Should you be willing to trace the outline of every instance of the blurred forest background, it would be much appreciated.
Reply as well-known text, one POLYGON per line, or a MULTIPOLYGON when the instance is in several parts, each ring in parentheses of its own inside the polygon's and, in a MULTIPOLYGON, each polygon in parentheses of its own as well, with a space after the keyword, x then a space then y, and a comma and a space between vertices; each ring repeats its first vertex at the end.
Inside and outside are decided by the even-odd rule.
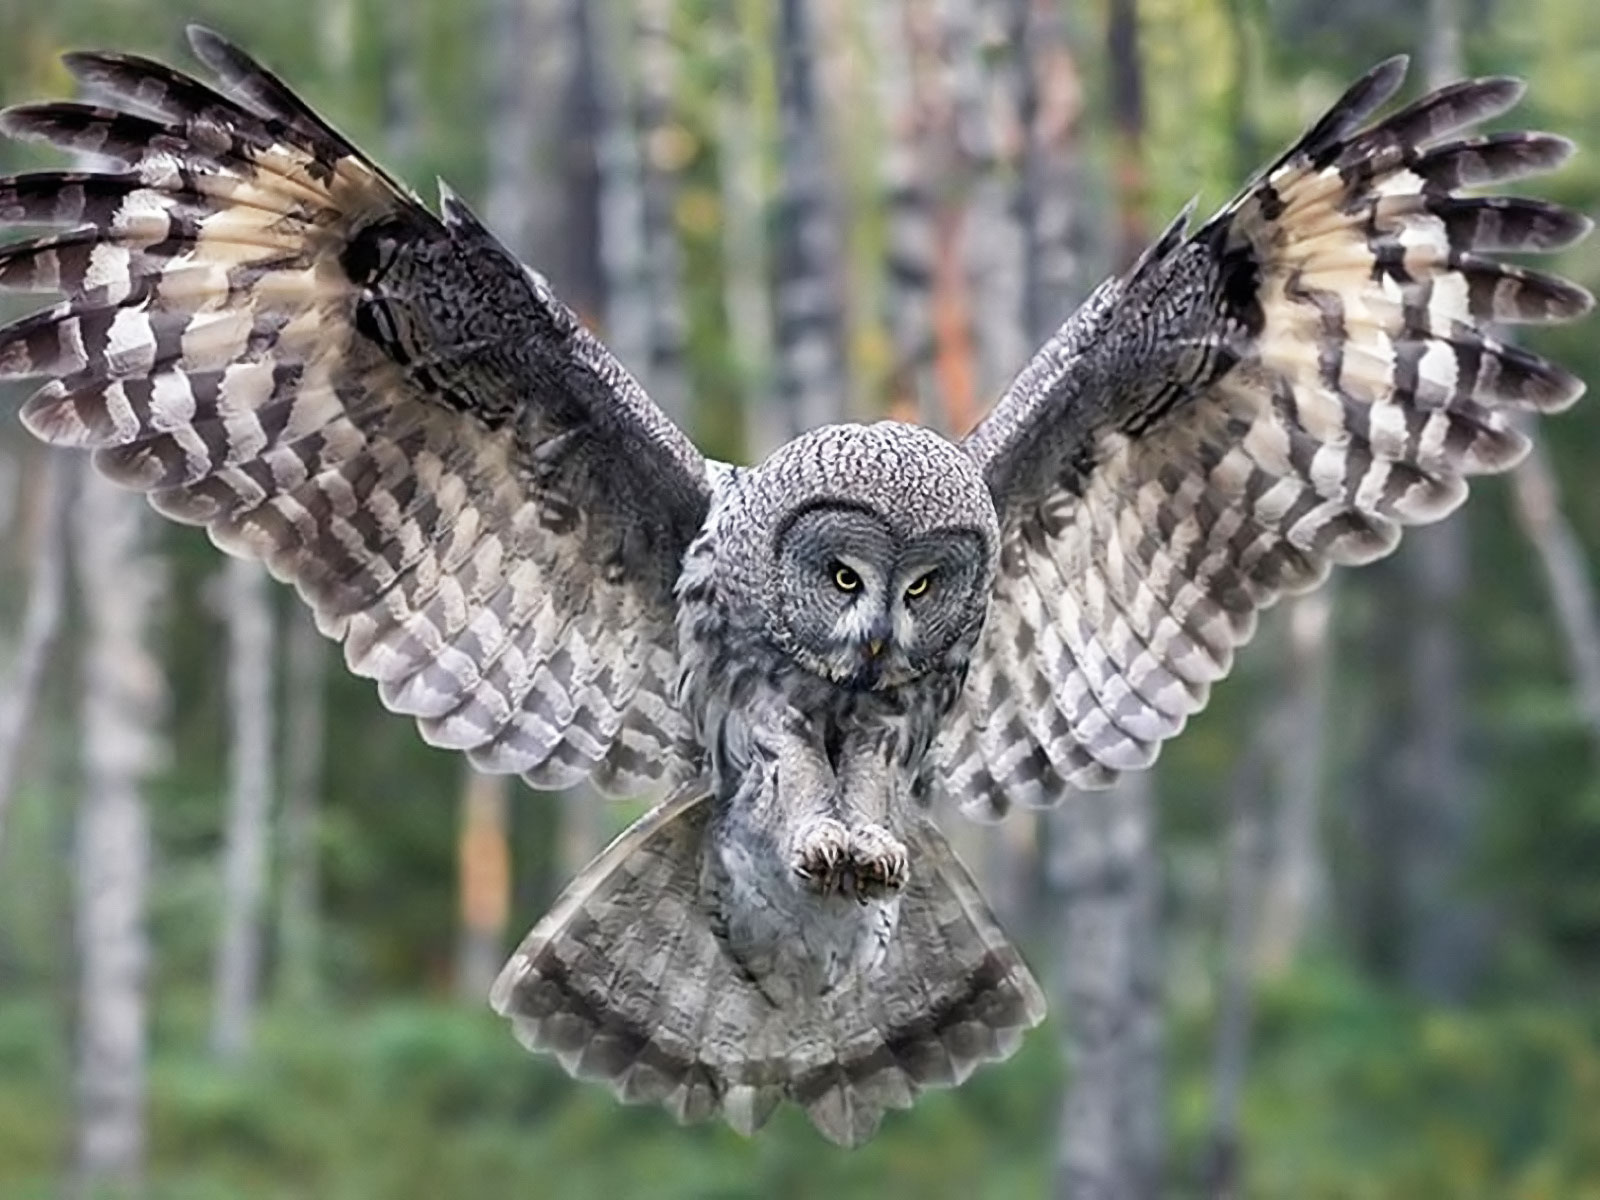
MULTIPOLYGON (((30 443, 15 419, 0 420, 0 1197, 138 1193, 153 1197, 1154 1197, 1600 1197, 1600 643, 1593 587, 1600 536, 1600 404, 1592 398, 1542 431, 1535 455, 1511 478, 1481 482, 1462 516, 1408 540, 1397 557, 1271 613, 1229 682, 1147 778, 988 830, 949 822, 957 843, 1054 994, 1054 1015, 1013 1060, 889 1120, 876 1142, 850 1155, 826 1145, 791 1111, 756 1141, 630 1108, 522 1053, 482 999, 504 955, 580 865, 639 809, 472 776, 349 677, 288 594, 30 443)), ((67 93, 60 50, 107 45, 183 61, 181 23, 200 19, 263 57, 371 153, 429 195, 442 175, 590 321, 709 453, 747 459, 802 425, 888 412, 962 431, 1074 304, 1196 192, 1208 212, 1379 57, 1414 52, 1413 89, 1464 71, 1519 73, 1533 84, 1515 120, 1600 148, 1600 6, 1585 0, 285 0, 245 6, 216 0, 0 0, 0 93, 8 103, 67 93)), ((1600 205, 1600 155, 1591 151, 1537 190, 1592 214, 1600 205)), ((1600 377, 1594 324, 1528 336, 1589 379, 1600 377)), ((1600 243, 1556 264, 1593 290, 1600 281, 1600 243)), ((44 157, 7 145, 4 169, 44 165, 44 157)))

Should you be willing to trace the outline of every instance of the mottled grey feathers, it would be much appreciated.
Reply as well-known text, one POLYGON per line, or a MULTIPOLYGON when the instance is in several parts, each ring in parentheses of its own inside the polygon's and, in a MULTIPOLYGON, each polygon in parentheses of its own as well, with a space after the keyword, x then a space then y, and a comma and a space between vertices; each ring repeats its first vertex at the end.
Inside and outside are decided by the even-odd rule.
POLYGON ((918 815, 912 839, 916 869, 903 900, 899 929, 881 969, 795 1007, 778 1008, 729 957, 704 919, 705 827, 713 809, 704 793, 685 788, 632 826, 572 885, 514 954, 494 986, 491 1002, 530 1049, 553 1054, 577 1077, 606 1081, 625 1102, 663 1103, 683 1122, 720 1114, 743 1134, 761 1127, 782 1099, 796 1102, 831 1141, 853 1146, 871 1137, 886 1110, 909 1107, 923 1089, 959 1085, 980 1063, 1007 1058, 1045 1014, 1044 995, 935 827, 918 815))
POLYGON ((1582 288, 1488 253, 1560 249, 1588 231, 1587 219, 1536 199, 1456 195, 1559 166, 1572 146, 1546 133, 1459 134, 1517 101, 1522 85, 1498 78, 1452 84, 1363 129, 1403 80, 1404 59, 1380 64, 1216 216, 1189 235, 1186 209, 1124 277, 1107 281, 1038 353, 964 444, 893 422, 813 431, 749 470, 708 463, 566 307, 447 191, 437 218, 246 54, 214 34, 190 31, 216 88, 137 56, 94 52, 65 59, 94 102, 22 105, 0 116, 1 128, 111 165, 0 178, 0 223, 54 229, 0 249, 0 289, 65 293, 66 301, 0 329, 0 378, 43 378, 22 416, 43 440, 92 450, 97 468, 293 584, 391 709, 414 716, 427 740, 549 788, 591 777, 615 792, 683 785, 585 869, 509 962, 491 997, 525 1043, 632 1100, 662 1101, 684 1120, 719 1115, 750 1133, 786 1098, 844 1145, 870 1137, 884 1112, 1010 1053, 1045 1011, 1038 987, 922 809, 941 789, 981 816, 1048 802, 1147 765, 1207 699, 1266 604, 1395 547, 1402 526, 1440 519, 1464 499, 1468 475, 1508 469, 1527 448, 1507 412, 1559 410, 1583 390, 1571 374, 1490 334, 1488 324, 1572 320, 1592 305, 1582 288))
POLYGON ((259 556, 310 601, 325 632, 343 638, 350 668, 377 680, 387 706, 416 716, 430 742, 467 751, 486 769, 520 772, 546 787, 594 776, 621 791, 696 769, 685 722, 669 698, 676 681, 673 588, 681 556, 704 516, 709 494, 701 457, 537 277, 525 271, 455 202, 442 224, 303 105, 280 81, 215 35, 194 30, 195 52, 220 75, 226 96, 146 59, 97 52, 68 56, 68 66, 91 91, 126 109, 58 102, 11 109, 4 130, 116 161, 122 174, 51 172, 0 181, 0 215, 11 221, 78 227, 0 252, 0 286, 67 292, 66 303, 0 331, 0 374, 51 377, 23 409, 30 428, 51 442, 94 448, 97 466, 119 482, 145 490, 162 513, 205 526, 224 549, 259 556))
POLYGON ((1126 278, 1106 284, 1040 352, 966 444, 988 477, 1002 520, 1001 568, 985 634, 942 748, 949 793, 980 815, 1058 799, 1065 785, 1106 786, 1119 771, 1144 767, 1204 702, 1255 625, 1256 613, 1283 593, 1313 587, 1333 564, 1366 562, 1393 549, 1403 525, 1438 520, 1465 498, 1464 476, 1510 468, 1526 449, 1506 410, 1557 411, 1584 390, 1570 373, 1489 334, 1485 323, 1565 321, 1588 311, 1592 298, 1565 280, 1484 257, 1485 250, 1558 250, 1588 231, 1587 219, 1541 200, 1453 196, 1455 187, 1499 182, 1559 166, 1571 144, 1543 133, 1439 140, 1507 109, 1522 93, 1516 80, 1488 79, 1451 84, 1362 131, 1360 124, 1400 86, 1406 62, 1396 58, 1377 67, 1239 197, 1185 241, 1171 229, 1126 278))

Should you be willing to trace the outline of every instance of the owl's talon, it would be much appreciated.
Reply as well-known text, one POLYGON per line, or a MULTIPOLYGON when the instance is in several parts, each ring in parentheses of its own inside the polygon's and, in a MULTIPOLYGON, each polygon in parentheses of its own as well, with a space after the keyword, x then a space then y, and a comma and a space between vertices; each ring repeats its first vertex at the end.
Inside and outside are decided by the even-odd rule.
POLYGON ((898 892, 905 886, 909 872, 909 859, 905 845, 882 826, 874 824, 860 827, 853 832, 851 849, 853 882, 856 898, 863 903, 898 892))
POLYGON ((850 832, 841 822, 824 816, 812 822, 797 839, 792 861, 793 872, 805 886, 824 895, 830 894, 838 889, 842 872, 848 860, 851 843, 850 832))

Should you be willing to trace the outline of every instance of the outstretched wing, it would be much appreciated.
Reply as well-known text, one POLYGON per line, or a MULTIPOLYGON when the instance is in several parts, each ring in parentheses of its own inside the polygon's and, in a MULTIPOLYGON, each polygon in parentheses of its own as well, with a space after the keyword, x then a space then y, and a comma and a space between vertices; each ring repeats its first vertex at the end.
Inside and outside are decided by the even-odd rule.
POLYGON ((1359 125, 1400 86, 1406 60, 1393 59, 1366 75, 1291 149, 1192 237, 1182 216, 1123 279, 1107 282, 1034 358, 966 444, 983 469, 1002 517, 1002 559, 988 623, 959 708, 941 745, 949 789, 979 815, 1003 813, 1013 802, 1052 803, 1067 784, 1092 788, 1154 761, 1160 743, 1178 732, 1254 630, 1257 612, 1283 593, 1314 587, 1335 563, 1365 563, 1394 549, 1402 525, 1439 520, 1465 498, 1465 476, 1509 469, 1528 448, 1507 415, 1564 408, 1584 390, 1574 376, 1491 335, 1488 323, 1567 320, 1590 309, 1591 297, 1566 281, 1483 257, 1482 251, 1559 249, 1587 232, 1588 220, 1535 199, 1458 197, 1457 188, 1498 182, 1557 166, 1572 149, 1562 138, 1521 132, 1445 140, 1514 104, 1522 86, 1502 78, 1446 86, 1365 130, 1359 125))
POLYGON ((0 119, 4 132, 120 163, 112 172, 46 172, 0 180, 0 219, 15 225, 68 227, 0 250, 0 287, 66 293, 65 303, 0 329, 0 376, 48 378, 23 409, 28 428, 54 444, 92 448, 97 468, 177 520, 206 526, 219 547, 261 559, 310 603, 325 634, 342 639, 350 669, 377 680, 386 706, 416 717, 429 742, 466 751, 485 770, 522 773, 539 786, 565 786, 588 774, 617 791, 690 771, 686 723, 672 701, 676 673, 672 591, 682 555, 709 506, 704 464, 698 453, 537 275, 523 268, 449 195, 440 221, 303 104, 282 82, 213 33, 191 29, 191 47, 219 79, 220 92, 155 62, 107 52, 67 55, 67 67, 102 104, 50 103, 12 108, 0 119))

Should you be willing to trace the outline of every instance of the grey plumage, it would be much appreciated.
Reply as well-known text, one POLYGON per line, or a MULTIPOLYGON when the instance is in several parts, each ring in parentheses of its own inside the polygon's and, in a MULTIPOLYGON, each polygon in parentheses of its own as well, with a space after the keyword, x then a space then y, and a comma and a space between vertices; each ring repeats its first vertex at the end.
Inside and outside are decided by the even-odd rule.
POLYGON ((910 425, 834 426, 803 435, 751 469, 706 462, 536 274, 518 265, 453 195, 438 219, 240 51, 209 32, 190 36, 220 91, 147 60, 107 52, 68 56, 69 70, 105 103, 23 105, 2 117, 4 131, 110 160, 106 172, 47 172, 0 180, 0 220, 66 229, 0 249, 0 287, 66 293, 66 302, 0 330, 0 376, 44 378, 22 415, 42 439, 93 450, 99 469, 294 585, 391 709, 414 716, 427 739, 547 787, 589 776, 616 793, 667 785, 669 796, 585 869, 509 961, 490 998, 524 1042, 631 1099, 663 1102, 684 1120, 718 1114, 749 1133, 789 1098, 836 1142, 868 1138, 885 1112, 1009 1052, 1045 1012, 1041 992, 928 817, 939 794, 991 815, 1145 766, 1206 698, 1267 603, 1393 548, 1402 525, 1438 519, 1463 499, 1465 475, 1506 469, 1526 449, 1506 410, 1561 408, 1582 386, 1559 368, 1488 336, 1487 322, 1569 320, 1591 305, 1574 285, 1482 254, 1563 246, 1588 229, 1584 219, 1535 200, 1461 198, 1454 191, 1557 166, 1570 147, 1539 133, 1445 139, 1513 103, 1518 86, 1500 79, 1456 84, 1361 130, 1402 79, 1399 59, 1368 74, 1297 144, 1193 236, 1182 216, 1125 277, 1106 282, 1024 369, 986 421, 960 446, 910 425))

